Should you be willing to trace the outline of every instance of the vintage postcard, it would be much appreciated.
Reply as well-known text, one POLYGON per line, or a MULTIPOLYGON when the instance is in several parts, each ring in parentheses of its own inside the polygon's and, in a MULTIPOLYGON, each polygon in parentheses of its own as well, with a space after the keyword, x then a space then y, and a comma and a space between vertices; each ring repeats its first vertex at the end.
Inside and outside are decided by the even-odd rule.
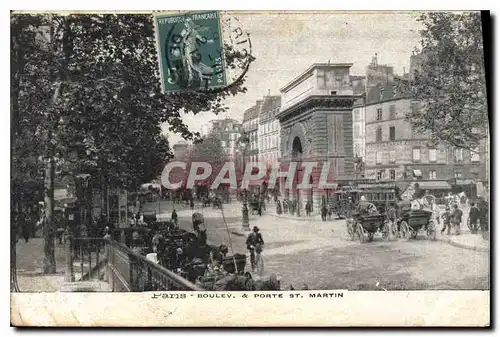
POLYGON ((343 327, 490 326, 490 163, 489 112, 490 12, 445 12, 236 11, 208 10, 204 11, 98 12, 11 12, 11 325, 20 327, 41 326, 274 327, 329 326, 343 327))

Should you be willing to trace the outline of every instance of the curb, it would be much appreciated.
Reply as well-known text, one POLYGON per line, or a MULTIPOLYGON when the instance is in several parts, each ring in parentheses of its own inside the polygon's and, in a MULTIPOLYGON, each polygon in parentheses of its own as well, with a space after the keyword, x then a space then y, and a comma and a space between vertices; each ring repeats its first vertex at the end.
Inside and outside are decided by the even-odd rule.
POLYGON ((455 242, 451 239, 447 239, 437 238, 437 241, 441 241, 446 243, 452 246, 469 250, 485 252, 489 252, 490 249, 488 248, 481 247, 477 246, 473 246, 465 244, 455 242))
MULTIPOLYGON (((292 217, 279 215, 271 213, 267 213, 267 215, 271 216, 277 219, 284 220, 302 221, 317 222, 326 222, 319 219, 310 218, 304 217, 296 217, 298 218, 292 217)), ((325 221, 328 222, 328 221, 329 220, 325 221)))

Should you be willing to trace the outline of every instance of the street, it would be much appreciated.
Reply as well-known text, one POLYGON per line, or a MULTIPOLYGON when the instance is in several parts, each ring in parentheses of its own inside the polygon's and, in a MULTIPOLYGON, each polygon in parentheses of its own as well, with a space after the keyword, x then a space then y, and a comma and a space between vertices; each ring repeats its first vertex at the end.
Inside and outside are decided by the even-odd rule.
MULTIPOLYGON (((489 289, 489 253, 454 247, 444 242, 426 240, 424 232, 414 240, 401 240, 385 242, 377 234, 373 242, 362 244, 358 241, 351 241, 346 232, 345 220, 334 220, 327 222, 312 220, 299 220, 281 219, 272 214, 274 205, 270 204, 262 217, 250 214, 250 228, 258 225, 265 241, 263 256, 265 264, 265 276, 276 273, 284 289, 290 285, 299 288, 305 284, 310 289, 329 289, 374 290, 384 288, 388 290, 445 289, 489 289)), ((241 207, 237 202, 223 205, 224 216, 231 235, 231 241, 235 253, 246 253, 246 232, 241 231, 241 207)), ((229 243, 227 230, 223 222, 220 209, 204 208, 203 212, 205 219, 209 243, 217 245, 229 243)), ((191 210, 181 205, 176 205, 180 227, 192 231, 191 210)), ((170 218, 171 204, 161 202, 162 218, 170 218)), ((159 205, 145 205, 146 210, 159 205)), ((196 207, 195 211, 202 211, 196 207)))

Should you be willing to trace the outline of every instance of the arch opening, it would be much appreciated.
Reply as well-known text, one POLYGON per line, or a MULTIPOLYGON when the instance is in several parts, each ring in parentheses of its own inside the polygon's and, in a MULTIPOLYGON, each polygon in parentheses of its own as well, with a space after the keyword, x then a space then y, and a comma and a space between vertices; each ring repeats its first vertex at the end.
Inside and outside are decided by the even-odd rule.
POLYGON ((302 147, 302 145, 299 137, 297 136, 293 139, 292 146, 292 158, 295 159, 300 159, 301 156, 303 152, 302 147))

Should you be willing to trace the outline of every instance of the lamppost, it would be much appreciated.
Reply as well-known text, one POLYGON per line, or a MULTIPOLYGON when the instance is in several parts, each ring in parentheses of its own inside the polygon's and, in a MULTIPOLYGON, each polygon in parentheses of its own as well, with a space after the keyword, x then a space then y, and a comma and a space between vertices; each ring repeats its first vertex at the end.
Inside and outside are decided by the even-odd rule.
MULTIPOLYGON (((242 211, 242 229, 246 231, 250 231, 249 219, 248 202, 248 192, 246 188, 245 187, 244 193, 244 197, 242 211)), ((242 147, 243 167, 243 171, 244 173, 246 168, 245 157, 245 150, 248 144, 248 139, 245 134, 244 136, 240 138, 239 142, 241 149, 242 147)))

